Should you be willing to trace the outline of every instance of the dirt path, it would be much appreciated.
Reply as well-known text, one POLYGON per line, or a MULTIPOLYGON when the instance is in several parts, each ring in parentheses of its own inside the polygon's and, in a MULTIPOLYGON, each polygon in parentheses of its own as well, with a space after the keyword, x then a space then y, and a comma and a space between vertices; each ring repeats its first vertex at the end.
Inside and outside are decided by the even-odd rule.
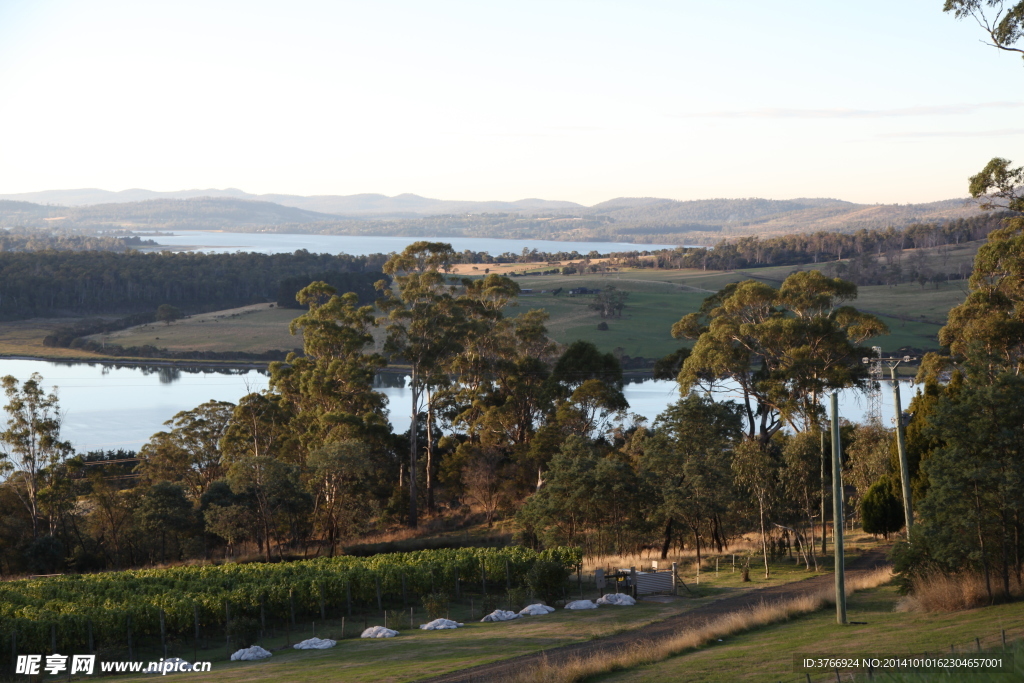
MULTIPOLYGON (((728 596, 684 613, 644 627, 614 635, 485 664, 423 680, 419 683, 475 683, 498 680, 535 665, 545 658, 553 665, 574 658, 585 658, 597 652, 630 647, 635 644, 671 636, 684 629, 695 627, 728 613, 745 609, 763 602, 780 602, 803 596, 834 584, 833 574, 829 573, 809 579, 750 591, 740 595, 728 596)), ((886 563, 887 548, 875 548, 847 564, 847 576, 868 572, 886 563)))

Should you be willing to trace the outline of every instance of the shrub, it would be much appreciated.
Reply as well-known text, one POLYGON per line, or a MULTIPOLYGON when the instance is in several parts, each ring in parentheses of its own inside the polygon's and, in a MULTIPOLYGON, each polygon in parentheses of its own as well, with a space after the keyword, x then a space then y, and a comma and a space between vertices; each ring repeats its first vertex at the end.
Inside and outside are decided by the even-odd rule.
POLYGON ((527 576, 527 583, 534 595, 550 604, 561 598, 571 572, 570 568, 562 563, 549 560, 542 560, 534 563, 527 576))
POLYGON ((603 321, 599 323, 598 322, 597 329, 600 331, 607 331, 609 328, 608 323, 603 321))
POLYGON ((884 477, 869 488, 860 503, 863 528, 864 532, 887 537, 892 533, 898 532, 904 525, 904 515, 902 502, 892 493, 892 485, 888 478, 884 477))

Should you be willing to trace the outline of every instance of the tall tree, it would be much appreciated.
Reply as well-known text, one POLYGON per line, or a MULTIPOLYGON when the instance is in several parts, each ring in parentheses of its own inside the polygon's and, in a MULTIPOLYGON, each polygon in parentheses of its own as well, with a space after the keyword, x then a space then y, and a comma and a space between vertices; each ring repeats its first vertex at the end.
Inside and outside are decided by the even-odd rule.
POLYGON ((674 536, 683 526, 692 532, 699 562, 702 546, 717 545, 720 549, 724 544, 721 520, 733 496, 732 476, 730 466, 733 449, 742 437, 742 417, 740 407, 732 402, 716 402, 706 397, 691 393, 666 409, 654 422, 654 437, 646 441, 637 466, 651 479, 651 486, 659 495, 659 515, 664 529, 661 557, 667 557, 674 536))
POLYGON ((231 402, 209 401, 191 410, 180 412, 163 424, 173 427, 170 431, 155 433, 139 452, 140 461, 138 470, 151 482, 166 481, 182 484, 191 500, 198 500, 213 481, 224 475, 220 442, 231 420, 235 407, 231 402))
POLYGON ((790 275, 778 290, 752 279, 727 287, 707 300, 699 312, 685 316, 672 327, 673 337, 697 340, 690 354, 683 363, 678 378, 682 391, 724 380, 733 380, 740 390, 748 424, 748 438, 756 438, 764 445, 786 424, 797 430, 815 429, 823 416, 819 398, 828 391, 864 384, 868 378, 860 360, 867 353, 860 346, 866 339, 889 332, 878 318, 841 304, 857 296, 855 284, 823 275, 818 270, 790 275))
MULTIPOLYGON (((427 390, 439 381, 439 372, 452 357, 463 350, 468 321, 464 304, 460 299, 460 285, 449 281, 447 274, 455 258, 455 253, 449 244, 420 241, 407 246, 403 252, 394 255, 384 264, 383 271, 394 278, 395 288, 382 284, 384 297, 378 301, 378 307, 388 315, 380 320, 386 325, 387 337, 384 350, 410 365, 411 382, 410 386, 411 412, 409 468, 409 506, 408 525, 415 528, 418 523, 418 455, 420 446, 418 442, 419 417, 427 390)), ((427 493, 433 495, 432 467, 427 466, 427 493)))
MULTIPOLYGON (((299 292, 295 298, 309 310, 290 323, 291 334, 302 333, 304 354, 290 354, 284 363, 271 363, 271 389, 283 398, 279 409, 253 401, 247 423, 260 413, 279 424, 286 415, 270 418, 275 411, 289 413, 290 428, 301 446, 301 457, 326 443, 353 438, 375 442, 382 448, 391 430, 387 419, 386 396, 374 390, 374 377, 387 364, 382 355, 369 349, 373 343, 374 310, 372 306, 358 306, 358 297, 353 293, 338 295, 333 287, 322 282, 314 282, 299 292)), ((269 438, 271 424, 263 427, 264 438, 269 438)))
POLYGON ((16 490, 31 517, 33 538, 38 538, 40 517, 40 491, 47 486, 47 472, 70 455, 73 450, 69 442, 59 440, 62 416, 55 386, 48 395, 43 388, 41 375, 34 373, 21 385, 15 377, 8 375, 1 380, 8 402, 4 408, 7 415, 6 429, 0 435, 3 456, 7 465, 15 470, 16 490))

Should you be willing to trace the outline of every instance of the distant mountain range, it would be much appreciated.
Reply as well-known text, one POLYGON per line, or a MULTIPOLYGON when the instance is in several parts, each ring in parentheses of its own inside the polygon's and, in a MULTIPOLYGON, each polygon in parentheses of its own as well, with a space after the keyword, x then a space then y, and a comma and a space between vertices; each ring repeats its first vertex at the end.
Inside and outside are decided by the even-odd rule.
POLYGON ((253 195, 239 190, 194 190, 166 193, 138 189, 115 192, 91 189, 0 195, 0 227, 52 227, 93 230, 213 229, 239 231, 454 237, 459 236, 524 238, 583 241, 604 240, 645 243, 713 243, 730 236, 818 231, 853 231, 863 228, 903 227, 916 222, 945 222, 978 215, 979 208, 963 199, 905 205, 863 205, 836 199, 808 198, 773 200, 755 198, 682 201, 654 198, 618 198, 589 207, 571 202, 528 199, 511 202, 481 202, 440 200, 405 194, 393 197, 371 194, 336 196, 253 195))
POLYGON ((256 195, 232 188, 222 190, 214 189, 159 192, 142 189, 132 189, 116 192, 97 189, 57 190, 6 195, 0 195, 0 199, 66 206, 84 206, 101 204, 126 203, 158 199, 226 198, 270 202, 284 206, 337 215, 404 215, 486 213, 586 208, 573 202, 526 199, 510 202, 494 201, 480 202, 431 199, 412 194, 403 194, 392 197, 376 194, 299 196, 295 195, 273 194, 256 195))

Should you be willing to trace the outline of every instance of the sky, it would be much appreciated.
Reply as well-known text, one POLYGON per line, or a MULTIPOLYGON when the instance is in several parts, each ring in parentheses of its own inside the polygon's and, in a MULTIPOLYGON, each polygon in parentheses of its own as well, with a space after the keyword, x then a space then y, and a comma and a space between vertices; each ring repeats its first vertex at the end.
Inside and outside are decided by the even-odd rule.
POLYGON ((967 178, 994 156, 1024 159, 1024 62, 983 44, 978 26, 941 13, 942 0, 840 2, 739 0, 722 3, 686 0, 458 2, 226 1, 0 0, 0 194, 78 188, 175 190, 236 187, 252 193, 320 194, 411 193, 443 199, 510 200, 531 197, 594 203, 621 196, 656 196, 682 200, 727 197, 832 197, 867 203, 914 203, 966 196, 967 178))

